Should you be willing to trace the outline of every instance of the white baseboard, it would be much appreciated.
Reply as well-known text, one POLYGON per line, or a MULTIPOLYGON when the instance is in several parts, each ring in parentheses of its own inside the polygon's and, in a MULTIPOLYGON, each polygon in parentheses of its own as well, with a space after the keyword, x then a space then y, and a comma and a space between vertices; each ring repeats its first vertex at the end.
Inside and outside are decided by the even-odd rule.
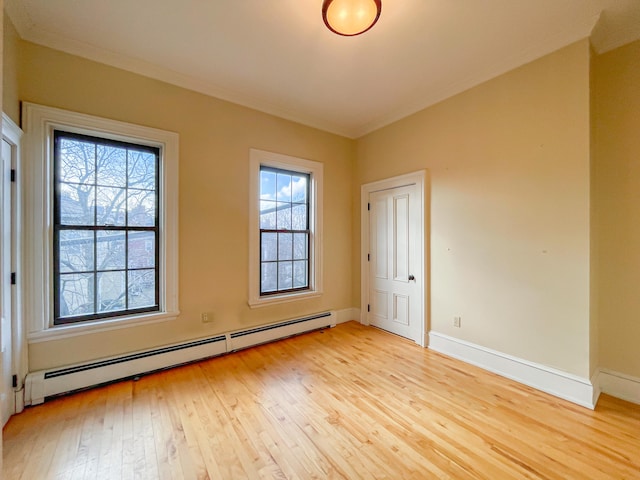
POLYGON ((336 324, 344 323, 352 320, 356 321, 360 321, 360 308, 349 308, 335 311, 336 315, 336 324))
POLYGON ((440 333, 432 331, 429 334, 429 348, 446 355, 455 358, 513 380, 593 410, 599 393, 590 380, 493 350, 440 333))
POLYGON ((599 368, 596 374, 596 384, 601 392, 633 403, 640 404, 640 378, 634 377, 607 369, 599 368))

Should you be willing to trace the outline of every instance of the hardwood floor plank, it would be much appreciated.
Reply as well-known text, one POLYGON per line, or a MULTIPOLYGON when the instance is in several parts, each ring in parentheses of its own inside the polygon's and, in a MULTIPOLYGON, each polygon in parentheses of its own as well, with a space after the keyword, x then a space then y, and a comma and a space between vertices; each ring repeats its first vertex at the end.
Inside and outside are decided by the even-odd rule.
POLYGON ((383 331, 350 322, 336 327, 249 349, 224 356, 52 400, 13 417, 4 429, 3 479, 61 479, 388 479, 640 479, 640 406, 603 395, 594 412, 431 351, 383 331))
MULTIPOLYGON (((170 393, 162 389, 154 389, 154 395, 150 398, 154 421, 152 425, 156 451, 158 467, 158 479, 174 479, 179 480, 184 478, 177 447, 180 431, 174 427, 171 417, 171 410, 175 408, 170 393)), ((161 372, 158 380, 161 385, 170 380, 166 372, 161 372)))

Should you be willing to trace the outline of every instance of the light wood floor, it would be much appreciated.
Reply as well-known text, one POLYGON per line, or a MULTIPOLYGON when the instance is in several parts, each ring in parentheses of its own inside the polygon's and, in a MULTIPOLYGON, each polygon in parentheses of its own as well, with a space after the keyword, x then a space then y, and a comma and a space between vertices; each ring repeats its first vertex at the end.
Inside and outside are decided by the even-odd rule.
POLYGON ((551 478, 556 479, 640 478, 640 407, 603 395, 595 412, 555 398, 420 347, 404 339, 352 322, 321 332, 316 332, 160 373, 57 399, 13 417, 4 430, 4 479, 48 479, 137 478, 160 479, 335 479, 384 478, 392 480, 442 478, 465 479, 551 478))

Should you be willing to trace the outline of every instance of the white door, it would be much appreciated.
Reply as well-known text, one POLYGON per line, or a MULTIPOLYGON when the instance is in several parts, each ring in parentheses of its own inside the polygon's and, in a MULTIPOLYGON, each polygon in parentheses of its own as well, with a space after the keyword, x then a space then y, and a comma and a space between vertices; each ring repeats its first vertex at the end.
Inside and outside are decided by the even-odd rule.
POLYGON ((12 365, 12 318, 11 299, 12 295, 11 278, 11 237, 11 179, 10 181, 12 147, 7 141, 2 140, 0 195, 0 339, 0 369, 2 381, 0 385, 0 420, 3 427, 15 410, 14 404, 15 400, 12 383, 13 370, 12 365))
POLYGON ((369 294, 368 317, 369 324, 413 340, 422 345, 423 334, 422 299, 424 282, 421 276, 423 259, 422 246, 421 196, 416 185, 411 185, 371 192, 369 196, 369 294))

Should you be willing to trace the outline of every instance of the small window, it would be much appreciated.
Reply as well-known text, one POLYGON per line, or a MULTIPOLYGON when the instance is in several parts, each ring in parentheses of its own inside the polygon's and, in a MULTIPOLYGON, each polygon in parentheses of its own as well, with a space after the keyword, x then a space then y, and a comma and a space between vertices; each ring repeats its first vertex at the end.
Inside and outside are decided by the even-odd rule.
POLYGON ((251 149, 251 187, 249 295, 249 305, 256 306, 315 296, 321 294, 322 182, 322 164, 289 156, 251 149))
POLYGON ((128 143, 55 130, 54 138, 54 325, 63 324, 159 310, 159 191, 158 186, 159 148, 128 143))
POLYGON ((310 239, 309 218, 309 194, 310 174, 261 166, 260 171, 260 248, 261 254, 260 271, 260 295, 269 295, 309 289, 309 243, 310 239))

